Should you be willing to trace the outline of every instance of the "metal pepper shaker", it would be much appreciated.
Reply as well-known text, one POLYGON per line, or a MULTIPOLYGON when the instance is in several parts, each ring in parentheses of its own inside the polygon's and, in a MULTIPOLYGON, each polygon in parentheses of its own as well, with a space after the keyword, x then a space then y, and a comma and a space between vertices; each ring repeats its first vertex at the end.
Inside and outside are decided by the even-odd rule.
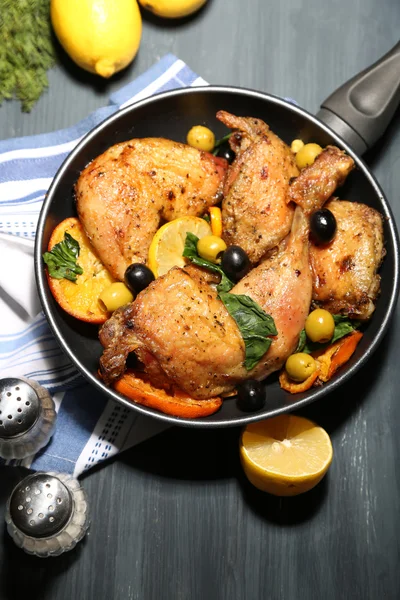
POLYGON ((0 379, 0 457, 7 459, 21 459, 34 454, 48 443, 54 431, 56 418, 55 405, 48 391, 34 381, 22 378, 6 378, 0 379))
POLYGON ((16 544, 26 552, 40 557, 57 556, 64 552, 71 550, 85 535, 89 527, 89 518, 87 497, 79 482, 70 475, 52 472, 47 473, 39 472, 24 478, 14 489, 7 503, 6 514, 5 518, 8 531, 16 544))

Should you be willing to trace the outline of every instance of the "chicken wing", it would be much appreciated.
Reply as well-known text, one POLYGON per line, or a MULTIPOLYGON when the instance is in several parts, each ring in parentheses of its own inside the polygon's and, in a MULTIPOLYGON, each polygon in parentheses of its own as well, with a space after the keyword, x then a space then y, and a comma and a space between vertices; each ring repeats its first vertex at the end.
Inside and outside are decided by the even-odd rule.
POLYGON ((162 220, 170 220, 185 215, 200 216, 210 206, 219 202, 222 197, 222 184, 227 168, 227 161, 182 144, 160 138, 136 139, 113 146, 90 163, 80 175, 75 189, 78 214, 88 236, 103 263, 115 278, 123 281, 125 269, 133 262, 146 263, 150 243, 162 220))
POLYGON ((139 294, 134 302, 116 312, 100 331, 100 339, 105 349, 101 361, 101 369, 104 381, 110 383, 123 373, 128 353, 133 351, 139 358, 153 382, 163 386, 168 382, 173 383, 195 398, 204 399, 232 391, 240 381, 256 377, 261 380, 280 368, 295 347, 309 310, 312 286, 308 258, 308 222, 298 207, 289 238, 275 255, 256 268, 232 289, 231 293, 244 294, 252 298, 274 319, 278 332, 269 349, 255 368, 248 372, 244 366, 245 351, 242 337, 233 318, 199 271, 174 268, 139 294))
POLYGON ((313 275, 313 301, 315 305, 320 306, 334 314, 341 313, 362 320, 366 320, 370 318, 375 308, 375 303, 380 287, 380 277, 377 272, 385 254, 383 242, 383 218, 375 209, 360 203, 336 200, 332 200, 325 206, 335 215, 337 223, 337 232, 332 242, 323 246, 310 245, 310 259, 313 275))
POLYGON ((298 177, 291 182, 287 199, 288 202, 292 201, 296 204, 301 206, 306 214, 310 214, 314 210, 320 209, 331 196, 335 192, 336 188, 343 184, 347 176, 355 166, 352 158, 343 151, 334 146, 327 146, 322 153, 318 155, 313 164, 303 169, 298 177))
POLYGON ((237 117, 224 111, 219 111, 216 116, 227 126, 236 130, 231 139, 231 145, 238 154, 228 172, 224 188, 225 197, 222 204, 223 234, 225 242, 229 245, 237 244, 246 251, 252 263, 256 265, 266 252, 277 245, 290 231, 294 209, 292 205, 287 203, 290 179, 298 175, 293 154, 288 146, 270 130, 264 122, 258 119, 237 117))

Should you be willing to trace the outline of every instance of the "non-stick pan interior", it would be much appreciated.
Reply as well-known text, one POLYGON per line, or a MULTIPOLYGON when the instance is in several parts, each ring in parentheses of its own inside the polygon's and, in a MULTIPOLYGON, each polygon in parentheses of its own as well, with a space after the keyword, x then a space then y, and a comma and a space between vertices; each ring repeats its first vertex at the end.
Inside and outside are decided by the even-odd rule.
POLYGON ((274 97, 254 92, 232 88, 211 87, 181 91, 160 95, 120 111, 99 126, 82 141, 61 167, 46 198, 39 223, 35 255, 37 283, 44 311, 61 346, 82 372, 95 386, 135 410, 172 422, 194 426, 221 426, 236 425, 287 411, 308 403, 335 389, 355 372, 373 352, 381 340, 392 313, 397 295, 398 277, 398 250, 396 232, 390 211, 377 184, 364 165, 328 128, 322 125, 313 117, 295 106, 274 97), (94 158, 112 145, 136 137, 163 137, 185 142, 187 132, 194 124, 205 124, 213 130, 219 139, 228 131, 214 116, 220 108, 238 115, 262 118, 287 144, 297 138, 318 143, 323 146, 335 144, 349 151, 357 162, 357 168, 349 177, 344 187, 337 191, 338 198, 366 203, 381 212, 385 217, 386 258, 380 272, 382 277, 381 292, 376 311, 353 357, 333 380, 321 387, 299 395, 291 395, 281 390, 275 376, 271 376, 265 384, 266 400, 264 409, 254 413, 245 413, 238 408, 235 398, 225 400, 219 412, 207 418, 195 420, 177 419, 132 403, 118 394, 106 388, 98 379, 96 374, 102 349, 97 337, 97 327, 76 320, 60 309, 49 291, 40 256, 46 249, 52 229, 66 217, 76 215, 73 188, 81 170, 94 158))

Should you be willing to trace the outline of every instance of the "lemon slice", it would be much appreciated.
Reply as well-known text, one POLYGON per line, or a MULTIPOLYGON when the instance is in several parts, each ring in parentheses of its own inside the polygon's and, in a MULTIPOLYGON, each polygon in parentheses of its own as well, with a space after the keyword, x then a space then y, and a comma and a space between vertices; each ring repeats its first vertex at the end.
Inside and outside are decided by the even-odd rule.
POLYGON ((294 496, 308 491, 318 484, 326 473, 332 461, 333 453, 331 441, 325 430, 305 418, 291 415, 282 415, 277 417, 248 425, 243 431, 240 442, 240 454, 242 466, 247 477, 252 484, 261 490, 279 496, 294 496))
POLYGON ((187 233, 191 232, 199 238, 212 234, 210 225, 203 219, 198 217, 186 216, 171 221, 162 226, 157 232, 153 239, 149 249, 148 266, 153 272, 156 278, 161 276, 168 272, 172 267, 177 266, 181 267, 185 266, 186 261, 182 255, 184 248, 187 233))

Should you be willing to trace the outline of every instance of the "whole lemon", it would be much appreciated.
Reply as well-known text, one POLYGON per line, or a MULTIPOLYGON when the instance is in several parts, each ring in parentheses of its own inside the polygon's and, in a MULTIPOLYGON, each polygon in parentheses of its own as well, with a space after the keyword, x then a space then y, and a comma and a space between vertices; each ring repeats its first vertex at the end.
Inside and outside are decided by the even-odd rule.
POLYGON ((136 0, 51 0, 51 19, 54 30, 61 44, 73 61, 85 70, 107 78, 126 67, 134 58, 138 50, 141 38, 142 26, 141 14, 136 0))
POLYGON ((179 18, 187 16, 193 13, 199 9, 205 4, 207 0, 139 0, 139 3, 146 9, 152 12, 158 16, 169 18, 179 18))

